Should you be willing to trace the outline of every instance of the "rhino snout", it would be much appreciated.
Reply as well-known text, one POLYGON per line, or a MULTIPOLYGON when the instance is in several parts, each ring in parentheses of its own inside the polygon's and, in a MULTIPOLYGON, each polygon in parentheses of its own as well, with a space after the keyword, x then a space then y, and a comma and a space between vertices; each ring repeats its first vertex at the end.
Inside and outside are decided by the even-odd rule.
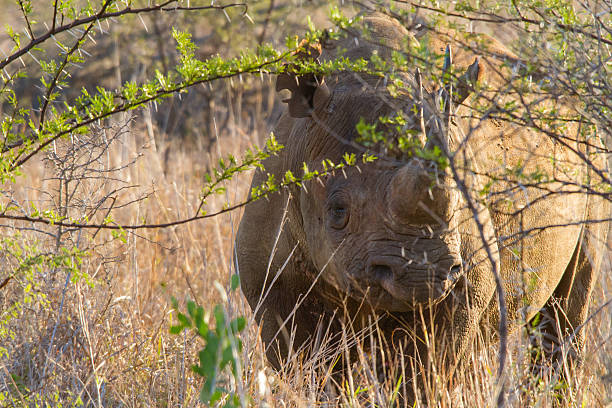
POLYGON ((381 287, 395 298, 411 303, 438 300, 446 295, 463 273, 463 267, 460 257, 455 257, 429 265, 419 265, 398 257, 376 257, 370 260, 366 269, 367 280, 373 284, 381 287))

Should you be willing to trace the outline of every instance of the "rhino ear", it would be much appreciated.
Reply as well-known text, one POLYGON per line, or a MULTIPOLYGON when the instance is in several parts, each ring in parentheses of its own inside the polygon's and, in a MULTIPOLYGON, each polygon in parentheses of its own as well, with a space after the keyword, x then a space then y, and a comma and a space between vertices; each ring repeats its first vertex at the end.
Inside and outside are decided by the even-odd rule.
POLYGON ((450 110, 451 105, 457 105, 463 103, 468 96, 474 91, 475 84, 483 77, 483 70, 481 69, 478 56, 462 75, 454 79, 451 76, 452 55, 450 46, 446 47, 444 64, 442 71, 442 86, 440 90, 443 104, 446 108, 447 114, 450 110))
MULTIPOLYGON (((277 76, 276 85, 276 92, 287 89, 291 92, 291 97, 282 101, 287 103, 290 116, 297 118, 309 117, 314 111, 318 107, 322 106, 325 101, 329 98, 330 92, 322 76, 311 74, 298 75, 292 72, 293 68, 290 64, 285 72, 277 76)), ((321 44, 310 44, 303 41, 301 45, 304 49, 297 54, 298 59, 316 61, 321 53, 321 44)))
POLYGON ((467 69, 465 73, 459 77, 456 85, 456 89, 455 94, 453 99, 456 104, 460 104, 474 91, 474 87, 476 83, 480 80, 483 75, 483 70, 480 68, 478 56, 471 65, 467 69))

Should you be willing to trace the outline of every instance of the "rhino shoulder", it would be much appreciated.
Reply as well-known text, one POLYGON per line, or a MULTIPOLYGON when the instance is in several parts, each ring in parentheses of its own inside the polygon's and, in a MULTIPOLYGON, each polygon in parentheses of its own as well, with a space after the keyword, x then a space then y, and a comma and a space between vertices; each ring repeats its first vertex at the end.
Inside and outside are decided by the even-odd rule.
MULTIPOLYGON (((283 270, 282 275, 275 286, 301 286, 299 280, 294 272, 294 262, 284 263, 290 258, 298 258, 296 244, 289 221, 288 211, 292 196, 288 190, 282 189, 246 205, 236 236, 236 266, 241 278, 241 285, 247 299, 253 308, 260 299, 262 291, 271 281, 279 270, 283 270)), ((300 119, 293 119, 286 111, 279 120, 273 132, 277 142, 284 146, 277 155, 272 155, 263 161, 263 169, 256 169, 251 184, 251 190, 264 184, 271 174, 277 183, 283 179, 287 170, 295 170, 291 162, 298 162, 300 146, 293 142, 298 137, 294 134, 304 130, 300 119)), ((282 299, 271 300, 282 303, 282 299)), ((291 290, 283 292, 289 294, 291 290)))

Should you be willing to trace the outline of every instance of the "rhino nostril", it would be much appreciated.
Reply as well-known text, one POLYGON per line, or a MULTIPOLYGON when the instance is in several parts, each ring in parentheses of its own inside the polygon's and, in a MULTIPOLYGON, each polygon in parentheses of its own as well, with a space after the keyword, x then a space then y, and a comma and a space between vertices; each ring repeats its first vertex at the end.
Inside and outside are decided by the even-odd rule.
POLYGON ((458 277, 461 274, 462 270, 462 265, 460 264, 456 264, 452 266, 449 272, 449 278, 454 279, 458 277))
POLYGON ((390 267, 386 265, 373 265, 371 268, 372 279, 380 281, 386 280, 392 277, 392 271, 390 267))
POLYGON ((373 265, 372 268, 372 277, 377 280, 381 281, 389 279, 393 274, 390 267, 387 265, 373 265))

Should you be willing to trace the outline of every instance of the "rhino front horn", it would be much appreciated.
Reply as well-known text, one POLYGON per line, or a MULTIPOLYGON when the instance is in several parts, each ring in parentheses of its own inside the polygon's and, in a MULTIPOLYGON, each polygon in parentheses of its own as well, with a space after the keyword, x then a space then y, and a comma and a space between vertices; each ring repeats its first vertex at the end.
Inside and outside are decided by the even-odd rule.
POLYGON ((430 184, 431 180, 427 172, 420 164, 414 163, 410 163, 399 168, 390 183, 387 192, 387 201, 390 213, 398 220, 408 220, 417 210, 419 201, 425 198, 430 184))

